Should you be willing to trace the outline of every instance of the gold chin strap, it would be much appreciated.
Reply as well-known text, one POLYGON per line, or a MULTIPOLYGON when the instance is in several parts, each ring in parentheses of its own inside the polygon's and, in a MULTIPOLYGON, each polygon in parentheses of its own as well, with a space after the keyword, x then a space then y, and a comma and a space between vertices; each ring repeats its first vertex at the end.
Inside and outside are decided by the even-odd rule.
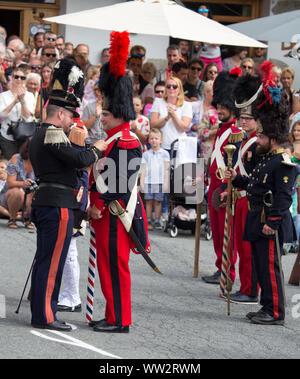
POLYGON ((218 167, 215 173, 215 174, 218 180, 219 179, 221 181, 223 181, 225 178, 225 173, 223 169, 224 168, 218 167))

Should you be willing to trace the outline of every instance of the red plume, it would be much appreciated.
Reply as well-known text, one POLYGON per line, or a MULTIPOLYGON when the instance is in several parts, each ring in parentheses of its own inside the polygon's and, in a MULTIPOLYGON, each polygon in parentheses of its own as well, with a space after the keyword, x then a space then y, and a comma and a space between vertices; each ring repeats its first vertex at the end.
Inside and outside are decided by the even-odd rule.
POLYGON ((110 55, 110 71, 115 77, 124 76, 126 72, 126 62, 127 64, 129 46, 130 44, 129 33, 125 31, 121 32, 112 31, 110 35, 110 40, 111 42, 109 51, 110 55))
POLYGON ((271 61, 265 61, 259 66, 259 70, 262 74, 262 80, 264 91, 264 93, 267 99, 272 103, 271 97, 269 92, 268 87, 276 87, 276 85, 274 79, 274 73, 272 70, 274 66, 271 61))
POLYGON ((241 76, 242 72, 241 68, 237 66, 234 67, 234 69, 233 67, 229 73, 230 75, 237 76, 237 77, 241 76))

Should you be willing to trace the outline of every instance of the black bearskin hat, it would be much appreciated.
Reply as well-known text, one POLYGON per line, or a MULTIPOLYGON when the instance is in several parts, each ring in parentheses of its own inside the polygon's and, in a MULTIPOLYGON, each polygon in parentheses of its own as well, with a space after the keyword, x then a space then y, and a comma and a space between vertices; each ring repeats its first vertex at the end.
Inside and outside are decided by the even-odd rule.
POLYGON ((235 82, 241 73, 241 68, 235 68, 229 72, 223 71, 218 75, 214 82, 213 89, 213 97, 212 104, 216 109, 218 104, 232 110, 236 115, 237 111, 235 105, 235 100, 233 94, 233 90, 235 82))
POLYGON ((99 88, 103 97, 102 108, 112 113, 115 118, 122 118, 126 121, 134 120, 136 117, 133 102, 133 84, 131 79, 126 72, 126 64, 128 56, 128 50, 130 42, 128 33, 126 32, 118 33, 120 32, 112 32, 110 38, 111 38, 110 53, 110 61, 104 64, 101 70, 99 81, 99 88))
POLYGON ((256 75, 251 75, 247 73, 239 77, 236 81, 234 86, 233 93, 235 100, 235 105, 238 111, 238 116, 244 114, 253 115, 252 104, 257 98, 257 97, 262 90, 263 86, 261 82, 261 77, 256 75))
POLYGON ((286 141, 288 137, 289 127, 289 102, 286 93, 281 91, 281 89, 276 86, 273 78, 273 74, 272 70, 273 66, 271 62, 265 60, 259 68, 262 74, 263 89, 259 94, 257 98, 253 103, 253 116, 258 122, 261 129, 257 130, 270 138, 274 138, 278 143, 282 143, 286 141))
POLYGON ((82 71, 79 67, 74 61, 67 59, 58 60, 54 67, 50 86, 51 90, 49 97, 49 104, 57 105, 70 111, 74 113, 74 117, 80 117, 76 110, 80 105, 83 94, 84 88, 84 76, 82 71))

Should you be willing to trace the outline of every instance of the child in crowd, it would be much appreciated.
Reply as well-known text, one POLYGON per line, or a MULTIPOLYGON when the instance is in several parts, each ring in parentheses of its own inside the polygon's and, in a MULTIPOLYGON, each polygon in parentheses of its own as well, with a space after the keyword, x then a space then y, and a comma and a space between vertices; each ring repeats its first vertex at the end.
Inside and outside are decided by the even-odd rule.
POLYGON ((0 215, 5 217, 10 218, 10 215, 7 208, 7 204, 5 200, 5 194, 7 190, 6 179, 7 181, 7 174, 6 170, 7 166, 7 160, 3 158, 0 158, 0 215))
POLYGON ((170 158, 168 152, 161 148, 162 136, 160 129, 152 128, 149 133, 149 143, 151 147, 149 150, 143 153, 142 162, 142 168, 140 182, 141 189, 144 193, 144 197, 146 204, 146 211, 148 223, 148 229, 153 231, 153 227, 151 223, 153 205, 155 217, 154 225, 155 229, 161 229, 162 227, 160 222, 162 205, 164 194, 167 190, 168 186, 168 174, 170 158))
POLYGON ((142 114, 142 111, 144 106, 142 100, 139 96, 135 96, 134 98, 133 96, 133 103, 136 115, 136 119, 130 123, 131 129, 135 134, 136 134, 140 141, 143 146, 143 151, 146 151, 146 145, 149 133, 150 127, 150 123, 148 118, 142 114))

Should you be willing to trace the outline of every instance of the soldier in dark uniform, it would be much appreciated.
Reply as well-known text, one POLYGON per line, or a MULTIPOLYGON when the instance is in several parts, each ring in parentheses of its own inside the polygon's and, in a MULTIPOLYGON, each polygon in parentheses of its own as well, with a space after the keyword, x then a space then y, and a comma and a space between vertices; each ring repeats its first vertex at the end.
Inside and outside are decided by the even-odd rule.
POLYGON ((74 188, 77 182, 77 170, 88 166, 95 162, 101 155, 101 151, 105 151, 107 145, 102 141, 97 141, 90 150, 80 151, 72 146, 66 134, 73 123, 73 117, 78 117, 76 110, 80 103, 83 87, 83 74, 74 62, 64 59, 57 62, 53 73, 52 90, 47 108, 47 119, 36 132, 31 140, 29 152, 31 161, 39 186, 32 200, 32 220, 35 224, 37 229, 37 250, 32 274, 31 295, 31 309, 32 315, 31 324, 35 327, 66 331, 71 330, 71 326, 57 320, 56 315, 58 297, 64 264, 72 235, 73 223, 73 210, 79 209, 80 205, 76 200, 74 188))
POLYGON ((250 241, 258 280, 261 290, 261 302, 262 308, 257 312, 251 312, 246 315, 253 323, 270 325, 283 325, 285 317, 285 307, 284 284, 280 258, 283 242, 292 242, 295 238, 295 231, 289 208, 292 202, 291 194, 297 173, 295 167, 283 152, 280 144, 286 141, 288 132, 288 100, 273 83, 271 72, 271 65, 266 63, 263 78, 264 87, 257 95, 252 107, 254 117, 261 126, 258 130, 256 151, 262 158, 248 177, 238 174, 233 169, 226 171, 226 177, 232 177, 234 186, 246 189, 249 203, 249 210, 246 221, 244 236, 244 240, 250 241))

